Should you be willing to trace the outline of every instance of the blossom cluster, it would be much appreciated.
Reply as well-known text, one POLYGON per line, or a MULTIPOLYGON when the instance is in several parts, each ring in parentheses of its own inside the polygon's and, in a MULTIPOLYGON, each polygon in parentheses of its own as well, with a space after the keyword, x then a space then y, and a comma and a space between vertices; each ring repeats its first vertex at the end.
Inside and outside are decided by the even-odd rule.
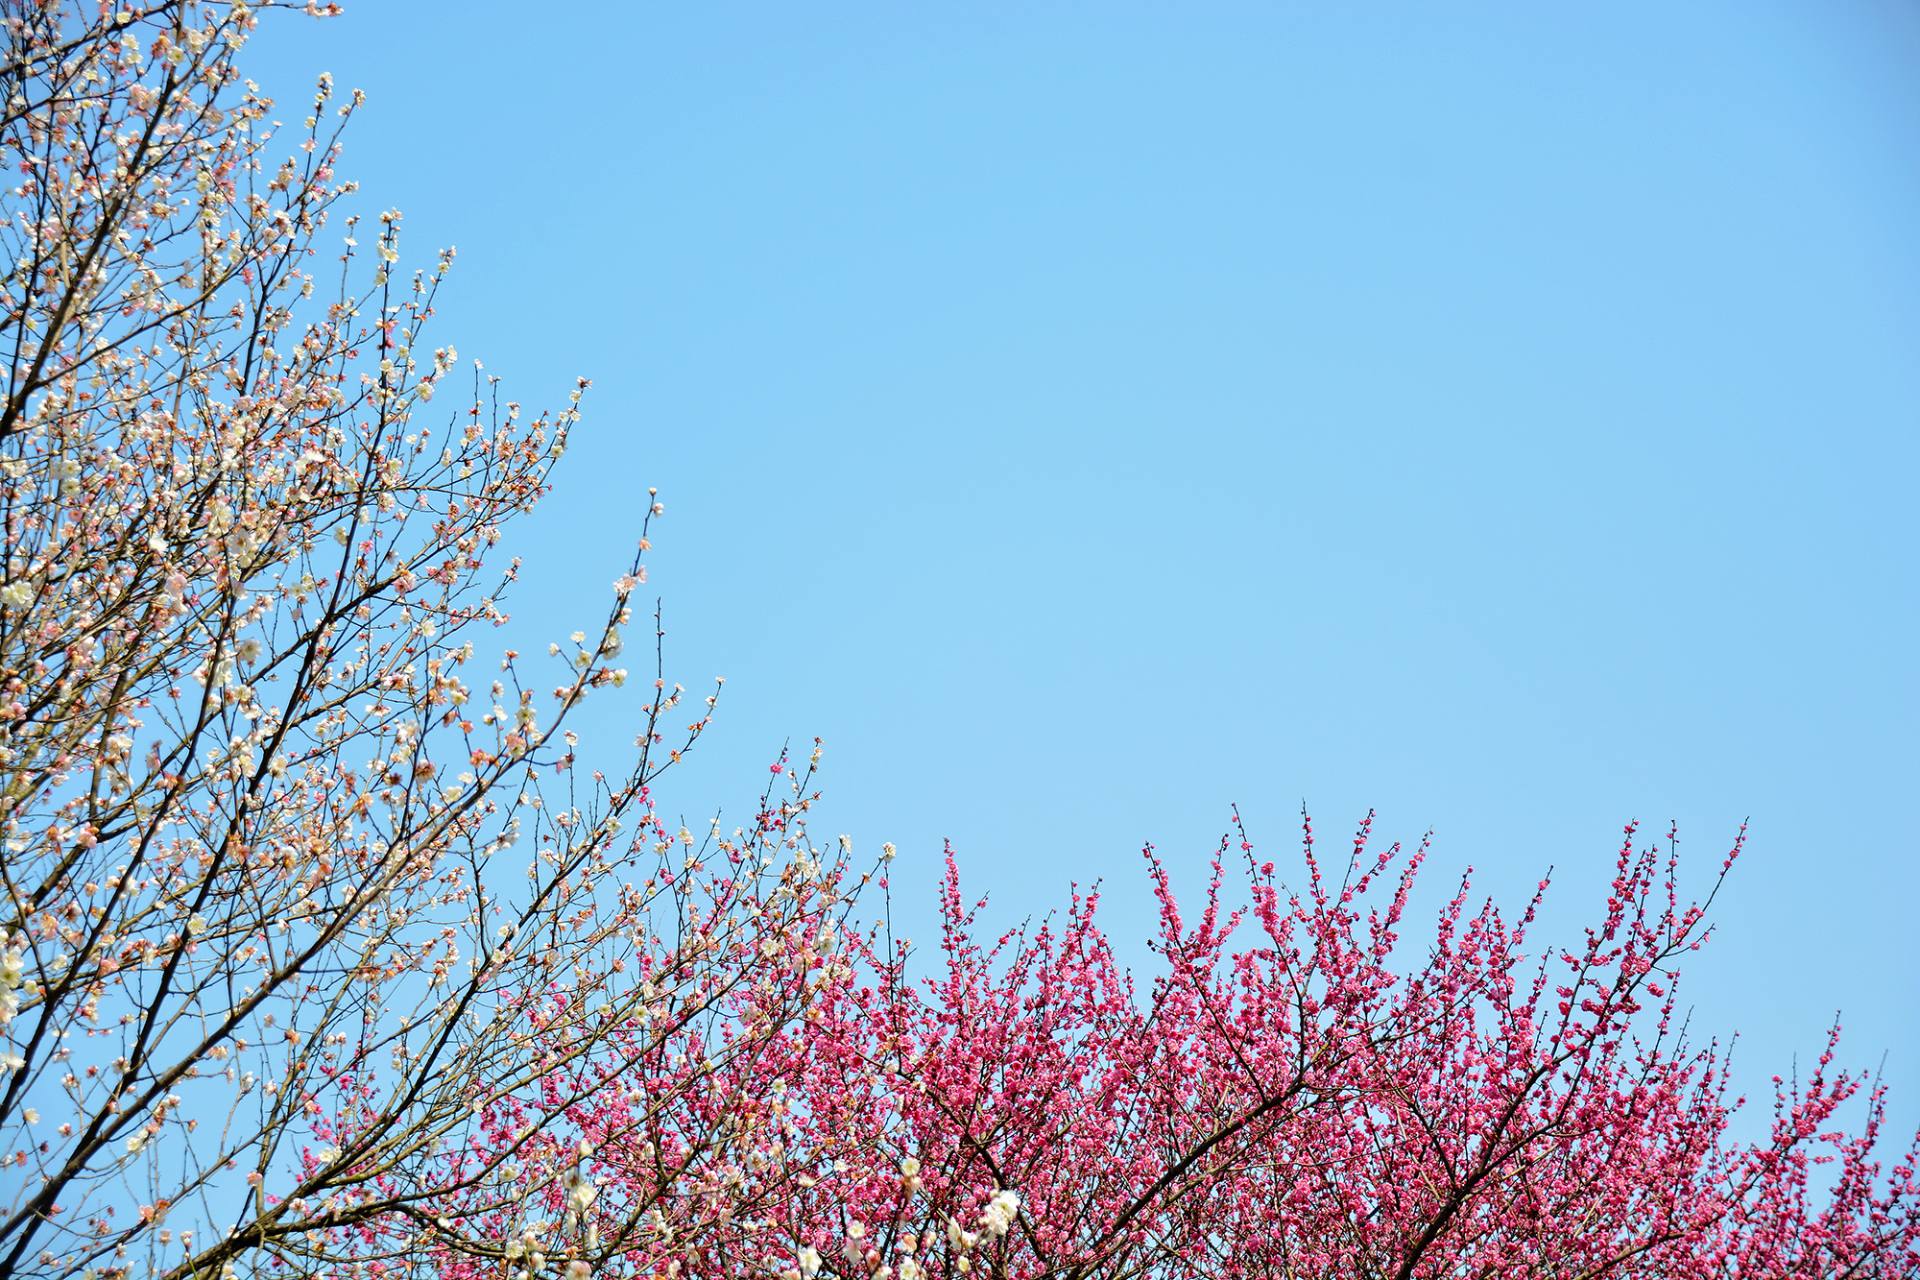
MULTIPOLYGON (((1774 1126, 1759 1142, 1736 1139, 1726 1061, 1717 1045, 1690 1039, 1677 997, 1679 962, 1705 939, 1707 906, 1682 897, 1674 833, 1661 846, 1626 829, 1603 913, 1575 948, 1535 942, 1539 894, 1514 917, 1458 886, 1423 948, 1402 944, 1408 899, 1428 849, 1375 848, 1369 817, 1331 871, 1305 823, 1298 890, 1238 831, 1221 845, 1199 916, 1187 918, 1159 855, 1146 855, 1159 898, 1158 974, 1139 983, 1096 922, 1098 895, 1075 895, 1062 918, 984 939, 950 853, 937 956, 868 930, 806 939, 794 966, 816 974, 803 1015, 688 1090, 686 1075, 626 1075, 617 1088, 582 1095, 565 1119, 591 1140, 594 1195, 571 1224, 572 1258, 614 1275, 762 1275, 787 1280, 949 1280, 959 1276, 1455 1276, 1787 1277, 1913 1274, 1920 1263, 1919 1147, 1888 1157, 1880 1087, 1834 1066, 1834 1044, 1807 1079, 1779 1086, 1774 1126), (1238 860, 1245 898, 1227 898, 1228 868, 1238 860)), ((762 1019, 764 992, 742 991, 732 1017, 762 1019)), ((486 1266, 441 1254, 444 1274, 479 1277, 486 1266)))

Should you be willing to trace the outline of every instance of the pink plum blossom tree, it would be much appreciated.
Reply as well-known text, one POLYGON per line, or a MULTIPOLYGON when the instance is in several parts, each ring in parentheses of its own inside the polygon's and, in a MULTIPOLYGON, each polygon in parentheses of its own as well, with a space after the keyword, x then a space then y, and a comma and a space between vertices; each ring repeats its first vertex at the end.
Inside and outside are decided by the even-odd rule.
POLYGON ((984 940, 949 856, 937 957, 864 933, 833 966, 805 1018, 716 1083, 735 1117, 733 1144, 695 1151, 631 1109, 647 1088, 598 1097, 567 1116, 582 1145, 564 1155, 573 1196, 530 1202, 494 1230, 618 1274, 926 1280, 963 1276, 1110 1277, 1840 1277, 1920 1275, 1920 1198, 1914 1145, 1889 1159, 1880 1088, 1835 1066, 1832 1042, 1806 1080, 1777 1084, 1773 1125, 1760 1142, 1736 1139, 1724 1053, 1689 1038, 1677 999, 1678 963, 1706 940, 1706 909, 1681 897, 1675 841, 1641 844, 1627 827, 1603 913, 1575 947, 1541 946, 1532 936, 1545 885, 1516 917, 1473 899, 1464 879, 1420 948, 1403 936, 1409 892, 1428 850, 1374 849, 1370 816, 1329 871, 1305 825, 1300 890, 1288 890, 1239 829, 1221 845, 1197 919, 1183 913, 1158 855, 1146 852, 1160 907, 1153 980, 1137 986, 1096 921, 1097 893, 1074 897, 1061 918, 984 940), (1233 865, 1247 892, 1232 906, 1224 888, 1233 865), (619 1251, 606 1250, 607 1221, 621 1224, 619 1251), (652 1220, 651 1238, 625 1229, 639 1214, 652 1220))

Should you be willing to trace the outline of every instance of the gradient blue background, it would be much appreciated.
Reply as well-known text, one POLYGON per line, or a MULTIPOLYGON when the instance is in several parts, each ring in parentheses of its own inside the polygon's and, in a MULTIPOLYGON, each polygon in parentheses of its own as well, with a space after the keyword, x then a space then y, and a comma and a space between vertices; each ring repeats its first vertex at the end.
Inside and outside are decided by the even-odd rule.
MULTIPOLYGON (((1489 890, 1512 897, 1556 863, 1555 929, 1568 934, 1598 900, 1624 820, 1678 821, 1700 883, 1749 814, 1752 852, 1718 903, 1723 935, 1691 970, 1696 1027, 1743 1034, 1742 1082, 1808 1059, 1841 1009, 1852 1063, 1885 1062, 1903 1127, 1920 1118, 1916 892, 1915 500, 1920 358, 1920 8, 1893 3, 1385 7, 1164 6, 687 6, 360 1, 337 23, 269 22, 250 64, 294 115, 319 69, 371 94, 347 153, 370 206, 405 209, 413 260, 461 247, 436 339, 483 358, 528 403, 559 403, 576 372, 594 377, 587 423, 550 504, 514 536, 529 565, 514 636, 543 643, 593 619, 632 539, 648 484, 669 504, 651 571, 669 611, 671 666, 691 686, 728 675, 719 728, 663 794, 670 812, 743 814, 783 738, 828 742, 824 833, 900 844, 898 922, 926 929, 941 838, 951 836, 998 922, 1060 902, 1070 881, 1107 877, 1116 928, 1138 934, 1149 906, 1136 850, 1153 839, 1194 886, 1233 801, 1284 862, 1303 798, 1332 835, 1376 805, 1388 836, 1438 830, 1430 899, 1471 861, 1489 890)), ((590 755, 617 760, 640 699, 633 687, 595 713, 590 755)))

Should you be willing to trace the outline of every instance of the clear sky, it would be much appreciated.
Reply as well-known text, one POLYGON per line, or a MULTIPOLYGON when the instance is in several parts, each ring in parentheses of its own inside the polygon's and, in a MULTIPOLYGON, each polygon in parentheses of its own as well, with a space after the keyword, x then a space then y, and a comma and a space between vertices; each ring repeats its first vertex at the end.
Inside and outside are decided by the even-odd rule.
MULTIPOLYGON (((1335 831, 1374 805, 1389 836, 1437 829, 1433 889, 1474 863, 1488 888, 1511 896, 1556 864, 1563 929, 1590 913, 1626 819, 1676 820, 1702 879, 1750 814, 1751 852, 1718 905, 1722 934, 1688 979, 1699 1028, 1742 1032, 1746 1083, 1808 1056, 1839 1009, 1852 1063, 1885 1062, 1903 1125, 1920 1120, 1920 974, 1916 969, 1916 471, 1920 442, 1920 8, 1892 2, 1565 6, 685 5, 357 0, 337 23, 270 22, 250 65, 293 113, 320 69, 370 93, 345 162, 374 206, 404 209, 413 261, 460 246, 436 339, 482 359, 528 404, 560 403, 575 373, 594 378, 587 423, 549 505, 516 536, 528 570, 517 618, 541 642, 591 622, 635 535, 647 485, 668 504, 650 568, 668 609, 671 666, 691 686, 728 675, 719 727, 663 797, 670 811, 740 813, 782 740, 827 740, 824 832, 901 846, 899 920, 925 924, 943 836, 1002 921, 1061 902, 1069 881, 1107 877, 1116 927, 1137 932, 1148 901, 1136 851, 1150 838, 1194 884, 1234 801, 1284 863, 1303 799, 1335 831)), ((638 696, 603 704, 589 748, 617 760, 638 696)))

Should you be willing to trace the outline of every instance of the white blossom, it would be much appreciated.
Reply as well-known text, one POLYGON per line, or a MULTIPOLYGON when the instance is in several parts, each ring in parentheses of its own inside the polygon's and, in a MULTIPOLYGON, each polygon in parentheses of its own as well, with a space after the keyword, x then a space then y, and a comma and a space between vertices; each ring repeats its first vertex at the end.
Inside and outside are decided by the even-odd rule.
POLYGON ((1019 1206, 1018 1195, 1009 1189, 997 1190, 980 1216, 981 1226, 990 1236, 997 1238, 1005 1236, 1017 1217, 1019 1206))

